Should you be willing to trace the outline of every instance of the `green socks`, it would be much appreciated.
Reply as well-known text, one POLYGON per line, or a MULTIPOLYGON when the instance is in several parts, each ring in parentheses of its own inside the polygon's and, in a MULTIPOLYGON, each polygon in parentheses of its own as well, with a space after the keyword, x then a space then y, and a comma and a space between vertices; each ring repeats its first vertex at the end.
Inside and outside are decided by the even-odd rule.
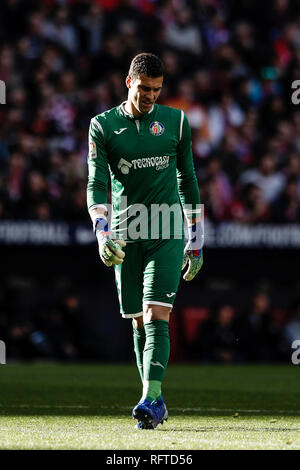
POLYGON ((142 400, 146 399, 150 401, 155 400, 161 396, 161 386, 169 358, 170 351, 169 328, 169 322, 162 320, 154 320, 144 325, 144 328, 138 328, 133 327, 133 333, 134 349, 136 356, 136 360, 141 379, 143 383, 143 393, 142 400))
POLYGON ((144 327, 146 339, 143 356, 143 371, 144 383, 142 400, 146 399, 152 401, 160 397, 161 393, 161 384, 165 373, 169 358, 170 353, 169 322, 164 320, 154 320, 144 324, 144 327))
POLYGON ((136 329, 138 328, 133 327, 133 332, 134 350, 136 355, 136 359, 137 365, 140 375, 143 384, 143 354, 146 338, 145 329, 143 328, 136 329))

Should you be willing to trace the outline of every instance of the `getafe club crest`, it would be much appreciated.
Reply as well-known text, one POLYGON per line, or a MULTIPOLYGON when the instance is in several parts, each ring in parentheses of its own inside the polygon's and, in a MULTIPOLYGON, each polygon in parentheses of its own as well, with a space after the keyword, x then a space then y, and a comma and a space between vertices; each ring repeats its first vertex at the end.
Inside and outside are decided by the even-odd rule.
POLYGON ((163 124, 157 121, 155 121, 150 124, 149 129, 152 135, 157 136, 159 136, 163 134, 165 130, 165 128, 163 124))

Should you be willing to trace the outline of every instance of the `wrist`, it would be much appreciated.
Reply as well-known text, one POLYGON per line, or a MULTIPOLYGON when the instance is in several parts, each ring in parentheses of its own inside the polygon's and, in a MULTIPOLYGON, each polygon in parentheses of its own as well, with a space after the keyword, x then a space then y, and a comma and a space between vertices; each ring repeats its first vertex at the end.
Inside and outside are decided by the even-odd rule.
POLYGON ((100 231, 109 232, 107 219, 104 216, 98 217, 93 220, 93 231, 96 236, 98 231, 102 232, 100 231))
POLYGON ((200 252, 199 256, 201 255, 202 247, 203 249, 204 238, 204 234, 202 226, 201 221, 198 221, 190 225, 188 225, 188 240, 190 247, 191 250, 200 252))

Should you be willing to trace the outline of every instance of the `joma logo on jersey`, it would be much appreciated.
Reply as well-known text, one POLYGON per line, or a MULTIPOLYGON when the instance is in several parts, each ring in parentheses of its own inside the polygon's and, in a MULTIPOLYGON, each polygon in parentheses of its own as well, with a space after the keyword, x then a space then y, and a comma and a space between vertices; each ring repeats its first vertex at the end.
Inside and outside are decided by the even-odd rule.
POLYGON ((169 166, 169 162, 170 156, 160 156, 152 157, 136 159, 130 163, 122 158, 119 160, 118 167, 123 174, 128 174, 131 167, 135 170, 144 168, 155 167, 158 171, 166 168, 169 166))

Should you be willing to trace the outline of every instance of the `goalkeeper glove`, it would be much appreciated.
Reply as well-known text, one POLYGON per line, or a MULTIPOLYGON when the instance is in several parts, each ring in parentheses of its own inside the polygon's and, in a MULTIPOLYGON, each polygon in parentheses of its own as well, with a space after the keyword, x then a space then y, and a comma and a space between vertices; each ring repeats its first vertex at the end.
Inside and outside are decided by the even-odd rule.
POLYGON ((202 250, 204 237, 201 225, 201 222, 198 222, 188 227, 188 241, 185 247, 184 251, 184 255, 182 269, 183 270, 188 262, 188 268, 186 272, 183 276, 184 280, 188 281, 192 280, 201 268, 203 264, 203 252, 202 250))
POLYGON ((100 257, 106 266, 112 266, 112 264, 118 265, 122 263, 124 259, 125 255, 124 251, 120 248, 126 247, 126 242, 121 239, 116 240, 111 238, 112 233, 109 231, 108 226, 107 220, 104 218, 97 218, 94 222, 94 232, 96 236, 98 241, 99 251, 100 257))

